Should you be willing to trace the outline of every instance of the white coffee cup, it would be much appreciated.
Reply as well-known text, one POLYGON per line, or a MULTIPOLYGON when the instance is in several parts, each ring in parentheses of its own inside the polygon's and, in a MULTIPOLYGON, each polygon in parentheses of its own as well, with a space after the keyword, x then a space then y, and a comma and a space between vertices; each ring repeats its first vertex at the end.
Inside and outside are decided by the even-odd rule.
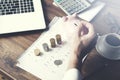
POLYGON ((108 59, 115 60, 120 60, 120 35, 119 35, 115 33, 111 33, 101 36, 99 36, 97 42, 96 46, 96 50, 97 50, 99 54, 108 59))

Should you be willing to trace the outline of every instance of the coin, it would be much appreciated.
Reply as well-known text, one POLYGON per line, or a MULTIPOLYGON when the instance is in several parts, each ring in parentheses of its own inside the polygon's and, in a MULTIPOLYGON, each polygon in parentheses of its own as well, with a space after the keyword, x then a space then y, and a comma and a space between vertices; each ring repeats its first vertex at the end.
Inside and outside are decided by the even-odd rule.
POLYGON ((54 48, 56 47, 55 39, 54 38, 50 38, 51 47, 54 48))
POLYGON ((62 64, 64 62, 61 60, 56 60, 55 59, 54 64, 58 66, 62 64))
POLYGON ((62 43, 61 36, 60 34, 57 34, 56 37, 57 44, 61 44, 62 43))
POLYGON ((34 52, 35 55, 38 56, 41 54, 40 50, 39 49, 35 49, 34 52))
POLYGON ((43 48, 47 53, 49 50, 49 48, 47 43, 43 43, 43 48))

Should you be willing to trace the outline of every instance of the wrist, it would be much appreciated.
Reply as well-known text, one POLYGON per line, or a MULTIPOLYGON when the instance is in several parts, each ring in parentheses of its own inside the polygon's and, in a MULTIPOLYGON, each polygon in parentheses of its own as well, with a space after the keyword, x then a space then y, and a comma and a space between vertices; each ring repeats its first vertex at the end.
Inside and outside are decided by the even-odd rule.
POLYGON ((83 48, 81 47, 76 47, 78 48, 74 49, 72 53, 78 57, 79 57, 81 52, 83 48))
POLYGON ((72 54, 70 57, 68 68, 69 69, 73 68, 77 68, 78 64, 77 66, 78 62, 78 56, 76 54, 72 54))
POLYGON ((77 51, 79 50, 75 51, 74 51, 71 53, 69 62, 68 69, 74 68, 78 68, 78 67, 80 63, 79 55, 77 55, 81 53, 81 51, 79 52, 77 51))

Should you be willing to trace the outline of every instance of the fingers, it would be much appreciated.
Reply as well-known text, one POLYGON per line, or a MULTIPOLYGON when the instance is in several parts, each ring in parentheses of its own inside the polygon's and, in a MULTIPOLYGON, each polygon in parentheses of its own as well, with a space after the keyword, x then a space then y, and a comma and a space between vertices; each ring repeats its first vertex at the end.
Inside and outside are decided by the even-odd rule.
POLYGON ((73 16, 71 17, 81 20, 80 17, 79 18, 77 13, 75 13, 71 15, 73 16))
POLYGON ((77 13, 75 13, 71 15, 74 17, 77 17, 77 13))
POLYGON ((90 37, 94 34, 94 30, 92 25, 89 23, 85 21, 82 21, 78 18, 77 13, 75 13, 72 15, 62 17, 63 21, 64 22, 65 22, 66 27, 70 29, 70 31, 78 33, 79 36, 83 36, 84 34, 84 37, 88 38, 87 37, 89 38, 90 37))
POLYGON ((65 22, 69 19, 68 18, 67 16, 63 16, 62 18, 63 22, 65 22))
POLYGON ((92 24, 85 21, 81 21, 81 23, 84 29, 84 32, 86 33, 85 36, 84 37, 88 38, 92 38, 93 37, 95 33, 94 34, 94 29, 92 24), (87 34, 86 31, 86 30, 87 28, 87 34), (86 28, 86 29, 85 29, 85 28, 86 28))

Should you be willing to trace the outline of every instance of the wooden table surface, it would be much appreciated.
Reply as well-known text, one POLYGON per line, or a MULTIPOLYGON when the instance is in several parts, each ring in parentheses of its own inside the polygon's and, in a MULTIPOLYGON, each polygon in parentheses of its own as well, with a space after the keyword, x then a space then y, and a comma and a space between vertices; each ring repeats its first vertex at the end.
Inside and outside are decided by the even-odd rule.
MULTIPOLYGON (((21 54, 38 38, 43 31, 31 31, 29 32, 18 33, 10 34, 0 35, 0 68, 4 70, 13 76, 18 80, 40 80, 40 79, 25 71, 15 66, 16 62, 16 61, 21 54)), ((101 35, 104 34, 111 32, 112 27, 117 27, 117 31, 120 27, 120 0, 100 0, 106 3, 106 5, 104 9, 90 22, 94 25, 95 29, 95 31, 101 34, 101 35), (111 21, 112 18, 112 23, 111 21)), ((60 8, 56 7, 52 4, 53 0, 42 0, 43 2, 43 6, 46 22, 47 25, 55 16, 65 16, 65 14, 60 8)), ((105 72, 108 73, 103 75, 104 71, 98 72, 98 74, 91 76, 91 78, 85 80, 120 80, 120 62, 117 62, 115 72, 117 73, 112 76, 107 76, 108 78, 104 79, 103 76, 104 78, 110 72, 105 72)), ((114 63, 113 65, 115 65, 114 63)))

